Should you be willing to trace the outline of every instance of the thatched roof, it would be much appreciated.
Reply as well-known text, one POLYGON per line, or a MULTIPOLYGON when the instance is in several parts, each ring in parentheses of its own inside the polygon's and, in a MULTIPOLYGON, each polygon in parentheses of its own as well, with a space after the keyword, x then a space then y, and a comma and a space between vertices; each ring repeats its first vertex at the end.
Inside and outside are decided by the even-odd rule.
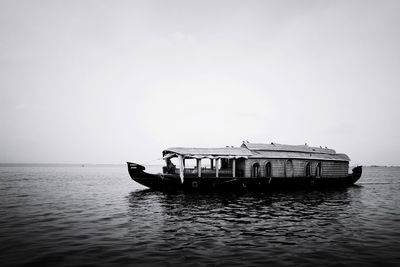
POLYGON ((173 147, 167 149, 163 151, 163 156, 167 158, 172 157, 176 155, 182 155, 186 157, 200 158, 205 157, 214 158, 212 157, 231 158, 248 157, 254 155, 248 149, 239 147, 212 148, 189 148, 177 147, 173 147))
POLYGON ((244 143, 243 142, 242 147, 248 148, 249 150, 262 151, 276 151, 297 152, 313 153, 330 154, 336 154, 336 151, 332 149, 325 148, 319 147, 313 147, 306 145, 288 145, 273 143, 269 144, 257 143, 244 143))
POLYGON ((252 158, 264 158, 285 159, 307 159, 320 160, 341 161, 350 161, 350 159, 347 155, 343 154, 335 154, 313 153, 293 152, 281 151, 253 151, 253 156, 249 157, 252 158))

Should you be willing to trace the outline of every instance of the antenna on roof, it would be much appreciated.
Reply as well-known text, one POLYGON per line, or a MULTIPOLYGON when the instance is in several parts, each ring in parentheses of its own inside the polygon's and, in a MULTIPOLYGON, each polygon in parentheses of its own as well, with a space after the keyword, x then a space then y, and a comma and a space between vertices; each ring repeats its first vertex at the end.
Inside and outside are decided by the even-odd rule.
POLYGON ((271 142, 271 145, 274 145, 274 142, 271 142))

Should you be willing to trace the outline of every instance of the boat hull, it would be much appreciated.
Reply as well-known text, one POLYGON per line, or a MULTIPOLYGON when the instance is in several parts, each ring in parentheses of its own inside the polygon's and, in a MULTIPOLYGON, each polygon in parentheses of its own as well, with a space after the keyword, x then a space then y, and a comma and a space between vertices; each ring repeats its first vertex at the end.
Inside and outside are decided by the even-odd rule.
POLYGON ((347 187, 353 185, 361 177, 362 171, 362 167, 360 166, 353 169, 353 173, 344 177, 332 178, 300 177, 286 178, 274 177, 270 178, 262 177, 251 178, 239 177, 222 178, 218 177, 209 178, 201 177, 185 177, 182 184, 179 175, 169 174, 151 174, 144 171, 145 167, 135 163, 127 162, 129 173, 132 179, 142 185, 154 190, 167 191, 175 190, 192 191, 267 191, 273 189, 278 189, 325 188, 347 187))

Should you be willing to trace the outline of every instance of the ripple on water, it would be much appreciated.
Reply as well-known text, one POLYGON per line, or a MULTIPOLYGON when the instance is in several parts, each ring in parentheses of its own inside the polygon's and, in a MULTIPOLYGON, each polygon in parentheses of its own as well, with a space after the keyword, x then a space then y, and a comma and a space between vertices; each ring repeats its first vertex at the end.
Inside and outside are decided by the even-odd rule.
POLYGON ((279 191, 267 193, 247 194, 226 193, 222 194, 167 194, 145 190, 130 180, 124 167, 90 167, 86 168, 68 167, 0 167, 0 266, 23 265, 56 266, 108 266, 112 265, 141 266, 206 266, 224 265, 235 266, 264 266, 268 264, 284 266, 345 265, 372 265, 398 266, 400 262, 397 251, 400 246, 400 212, 398 208, 400 183, 400 172, 398 168, 366 168, 358 186, 337 190, 311 191, 279 191))

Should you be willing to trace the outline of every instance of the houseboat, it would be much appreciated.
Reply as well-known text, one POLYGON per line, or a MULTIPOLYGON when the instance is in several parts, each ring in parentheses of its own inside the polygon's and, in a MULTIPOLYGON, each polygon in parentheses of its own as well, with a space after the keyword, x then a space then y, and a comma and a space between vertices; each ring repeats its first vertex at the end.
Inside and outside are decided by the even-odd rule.
POLYGON ((349 157, 345 154, 338 154, 335 150, 321 147, 313 147, 306 145, 286 145, 274 143, 267 144, 243 142, 240 147, 206 148, 194 148, 174 147, 166 149, 162 153, 165 164, 162 173, 152 174, 145 172, 145 167, 136 163, 127 162, 129 174, 133 180, 151 189, 158 190, 206 190, 210 191, 217 190, 241 190, 264 191, 274 188, 308 188, 345 187, 353 185, 362 175, 362 166, 355 167, 349 174, 349 157), (192 165, 187 163, 191 161, 192 165))

